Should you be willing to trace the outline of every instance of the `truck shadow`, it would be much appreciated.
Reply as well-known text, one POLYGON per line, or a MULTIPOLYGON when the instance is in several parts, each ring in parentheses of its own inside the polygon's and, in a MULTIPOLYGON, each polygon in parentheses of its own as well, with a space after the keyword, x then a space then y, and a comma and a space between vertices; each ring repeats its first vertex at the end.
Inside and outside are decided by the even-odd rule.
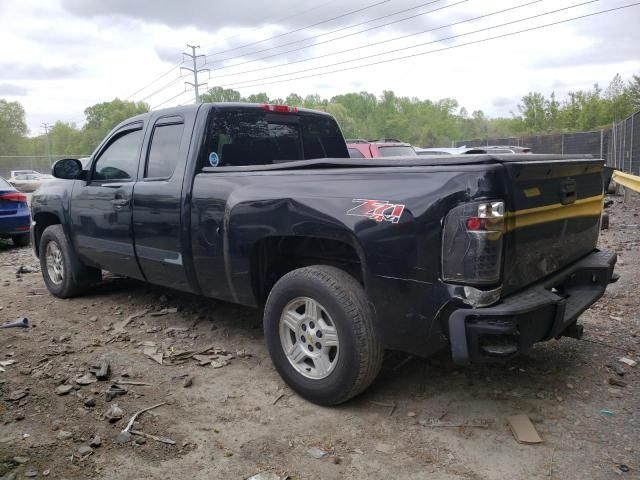
MULTIPOLYGON (((592 345, 568 339, 535 345, 529 352, 504 364, 492 365, 477 365, 461 367, 453 364, 447 351, 426 359, 393 352, 386 352, 382 370, 373 385, 362 395, 338 408, 353 411, 370 411, 373 406, 383 416, 389 413, 406 416, 411 410, 433 419, 443 415, 456 419, 465 418, 493 417, 507 412, 524 410, 533 414, 572 397, 582 398, 589 395, 582 390, 576 378, 586 373, 592 360, 592 345)), ((261 311, 151 285, 132 279, 107 275, 104 280, 90 295, 94 298, 114 297, 118 304, 121 296, 127 295, 131 302, 158 310, 166 306, 178 307, 181 316, 171 319, 171 325, 198 326, 199 341, 213 343, 219 340, 222 331, 224 340, 237 346, 245 345, 261 356, 267 357, 261 325, 261 311)))

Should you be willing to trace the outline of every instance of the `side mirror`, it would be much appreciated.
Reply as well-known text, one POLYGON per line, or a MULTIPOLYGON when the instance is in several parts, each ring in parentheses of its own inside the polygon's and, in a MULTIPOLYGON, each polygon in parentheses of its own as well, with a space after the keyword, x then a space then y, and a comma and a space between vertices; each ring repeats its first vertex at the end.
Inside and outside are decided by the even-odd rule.
POLYGON ((53 176, 57 178, 64 179, 69 179, 74 180, 79 179, 83 179, 84 175, 82 163, 78 159, 70 158, 62 159, 58 161, 53 165, 52 172, 53 176))

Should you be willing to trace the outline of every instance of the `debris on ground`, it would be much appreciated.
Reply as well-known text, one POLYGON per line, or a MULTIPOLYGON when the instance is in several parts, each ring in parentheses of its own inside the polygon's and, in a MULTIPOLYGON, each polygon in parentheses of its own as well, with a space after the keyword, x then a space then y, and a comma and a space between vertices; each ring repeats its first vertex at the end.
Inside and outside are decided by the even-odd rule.
POLYGON ((105 418, 111 423, 115 423, 121 419, 124 415, 123 410, 119 407, 117 403, 112 404, 104 415, 105 418))
POLYGON ((30 327, 30 323, 28 318, 24 317, 20 318, 15 320, 16 321, 11 321, 0 324, 0 328, 28 328, 30 327))
POLYGON ((634 360, 627 357, 623 357, 619 359, 620 362, 625 364, 631 367, 635 367, 637 365, 637 361, 634 360))
POLYGON ((162 402, 138 411, 133 414, 123 431, 130 431, 133 424, 137 417, 143 413, 151 410, 157 408, 166 404, 165 402, 162 402))
POLYGON ((176 442, 170 438, 162 437, 150 434, 135 430, 130 430, 130 434, 140 436, 147 438, 152 439, 158 442, 170 445, 175 445, 176 442))
POLYGON ((68 384, 63 384, 58 386, 55 390, 56 394, 61 396, 66 395, 72 391, 73 390, 73 386, 68 384))
POLYGON ((307 453, 312 456, 312 457, 317 459, 321 459, 327 456, 328 454, 329 453, 317 447, 311 447, 307 449, 307 453))
POLYGON ((528 444, 533 444, 542 443, 543 441, 536 430, 528 416, 520 414, 506 417, 514 437, 519 443, 528 444))

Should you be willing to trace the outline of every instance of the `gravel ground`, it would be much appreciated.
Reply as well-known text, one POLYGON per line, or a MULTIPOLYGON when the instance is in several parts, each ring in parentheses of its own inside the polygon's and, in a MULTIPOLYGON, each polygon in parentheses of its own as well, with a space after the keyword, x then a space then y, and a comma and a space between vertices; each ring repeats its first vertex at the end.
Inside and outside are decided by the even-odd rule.
POLYGON ((69 301, 48 296, 30 249, 17 249, 0 240, 0 322, 28 316, 33 328, 0 330, 0 417, 0 478, 136 478, 243 479, 264 471, 263 478, 322 479, 423 479, 640 478, 640 365, 631 368, 618 360, 624 356, 639 360, 640 198, 624 204, 621 197, 612 197, 611 228, 603 233, 600 246, 618 251, 620 281, 609 288, 605 297, 583 316, 586 337, 581 341, 566 338, 535 346, 529 353, 504 366, 458 368, 444 355, 425 360, 388 353, 379 379, 363 395, 338 408, 322 408, 306 402, 288 389, 270 364, 256 311, 149 286, 129 279, 110 276, 89 295, 69 301), (528 446, 515 442, 505 419, 512 414, 528 414, 544 442, 528 446), (158 404, 164 404, 139 416, 132 429, 158 438, 121 434, 133 413, 158 404), (110 360, 110 378, 85 385, 77 384, 95 380, 88 370, 110 360), (119 408, 122 418, 110 423, 119 408), (33 273, 16 274, 20 266, 33 273))

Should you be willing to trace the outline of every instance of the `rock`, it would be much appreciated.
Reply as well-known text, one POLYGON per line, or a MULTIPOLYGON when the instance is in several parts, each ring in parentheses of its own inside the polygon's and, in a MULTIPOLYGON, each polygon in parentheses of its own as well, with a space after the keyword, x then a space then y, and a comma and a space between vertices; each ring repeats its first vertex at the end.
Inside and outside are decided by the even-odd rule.
POLYGON ((113 383, 105 393, 105 398, 107 402, 109 402, 114 398, 118 396, 124 395, 127 393, 127 389, 119 385, 113 383))
POLYGON ((23 375, 30 375, 32 372, 32 368, 28 367, 22 367, 19 369, 19 373, 23 375))
POLYGON ((114 443, 120 444, 124 444, 128 443, 131 439, 131 434, 128 432, 122 431, 114 438, 114 443))
POLYGON ((73 386, 68 384, 62 384, 55 389, 56 394, 61 396, 66 395, 73 390, 73 386))
POLYGON ((29 457, 21 456, 16 456, 13 458, 14 462, 15 462, 19 464, 24 464, 28 462, 29 461, 29 457))
POLYGON ((78 448, 77 453, 82 457, 84 457, 89 455, 93 453, 95 451, 90 446, 86 445, 82 445, 78 448))
POLYGON ((50 470, 48 469, 47 469, 43 471, 42 474, 44 476, 48 476, 50 474, 50 470))
POLYGON ((91 373, 87 373, 77 378, 76 377, 75 382, 79 385, 83 385, 83 386, 91 384, 97 382, 97 378, 92 374, 91 373))
POLYGON ((408 412, 407 415, 407 417, 414 418, 412 417, 416 417, 416 413, 414 412, 408 412))
POLYGON ((143 437, 139 436, 135 438, 135 443, 139 445, 142 445, 146 443, 146 439, 143 437))
POLYGON ((25 477, 34 477, 38 476, 38 472, 34 470, 26 470, 24 474, 25 477))
POLYGON ((6 400, 11 401, 17 401, 27 396, 28 392, 24 390, 17 390, 10 392, 8 396, 7 395, 6 400))
POLYGON ((121 419, 124 415, 124 414, 123 410, 117 406, 119 405, 114 403, 105 414, 105 416, 109 422, 110 423, 114 423, 121 419))
POLYGON ((96 406, 96 401, 95 397, 91 396, 86 398, 83 403, 85 407, 91 408, 96 406))
POLYGON ((317 459, 321 459, 328 455, 328 453, 316 447, 312 447, 308 449, 307 450, 307 454, 308 453, 313 457, 317 459))
POLYGON ((393 445, 385 444, 381 443, 376 446, 376 451, 382 453, 389 454, 394 452, 394 448, 393 445))
POLYGON ((610 364, 609 367, 619 376, 624 376, 626 372, 623 366, 616 363, 617 364, 610 364))
POLYGON ((608 383, 611 385, 622 387, 627 387, 628 383, 624 381, 613 377, 611 377, 608 379, 608 383))
POLYGON ((100 436, 96 434, 90 441, 89 444, 89 446, 96 448, 101 446, 101 438, 100 436))
POLYGON ((186 388, 191 387, 193 383, 193 378, 190 376, 186 376, 183 382, 183 387, 186 388))
POLYGON ((56 436, 59 440, 68 440, 72 438, 73 436, 72 432, 61 430, 60 430, 56 436))

